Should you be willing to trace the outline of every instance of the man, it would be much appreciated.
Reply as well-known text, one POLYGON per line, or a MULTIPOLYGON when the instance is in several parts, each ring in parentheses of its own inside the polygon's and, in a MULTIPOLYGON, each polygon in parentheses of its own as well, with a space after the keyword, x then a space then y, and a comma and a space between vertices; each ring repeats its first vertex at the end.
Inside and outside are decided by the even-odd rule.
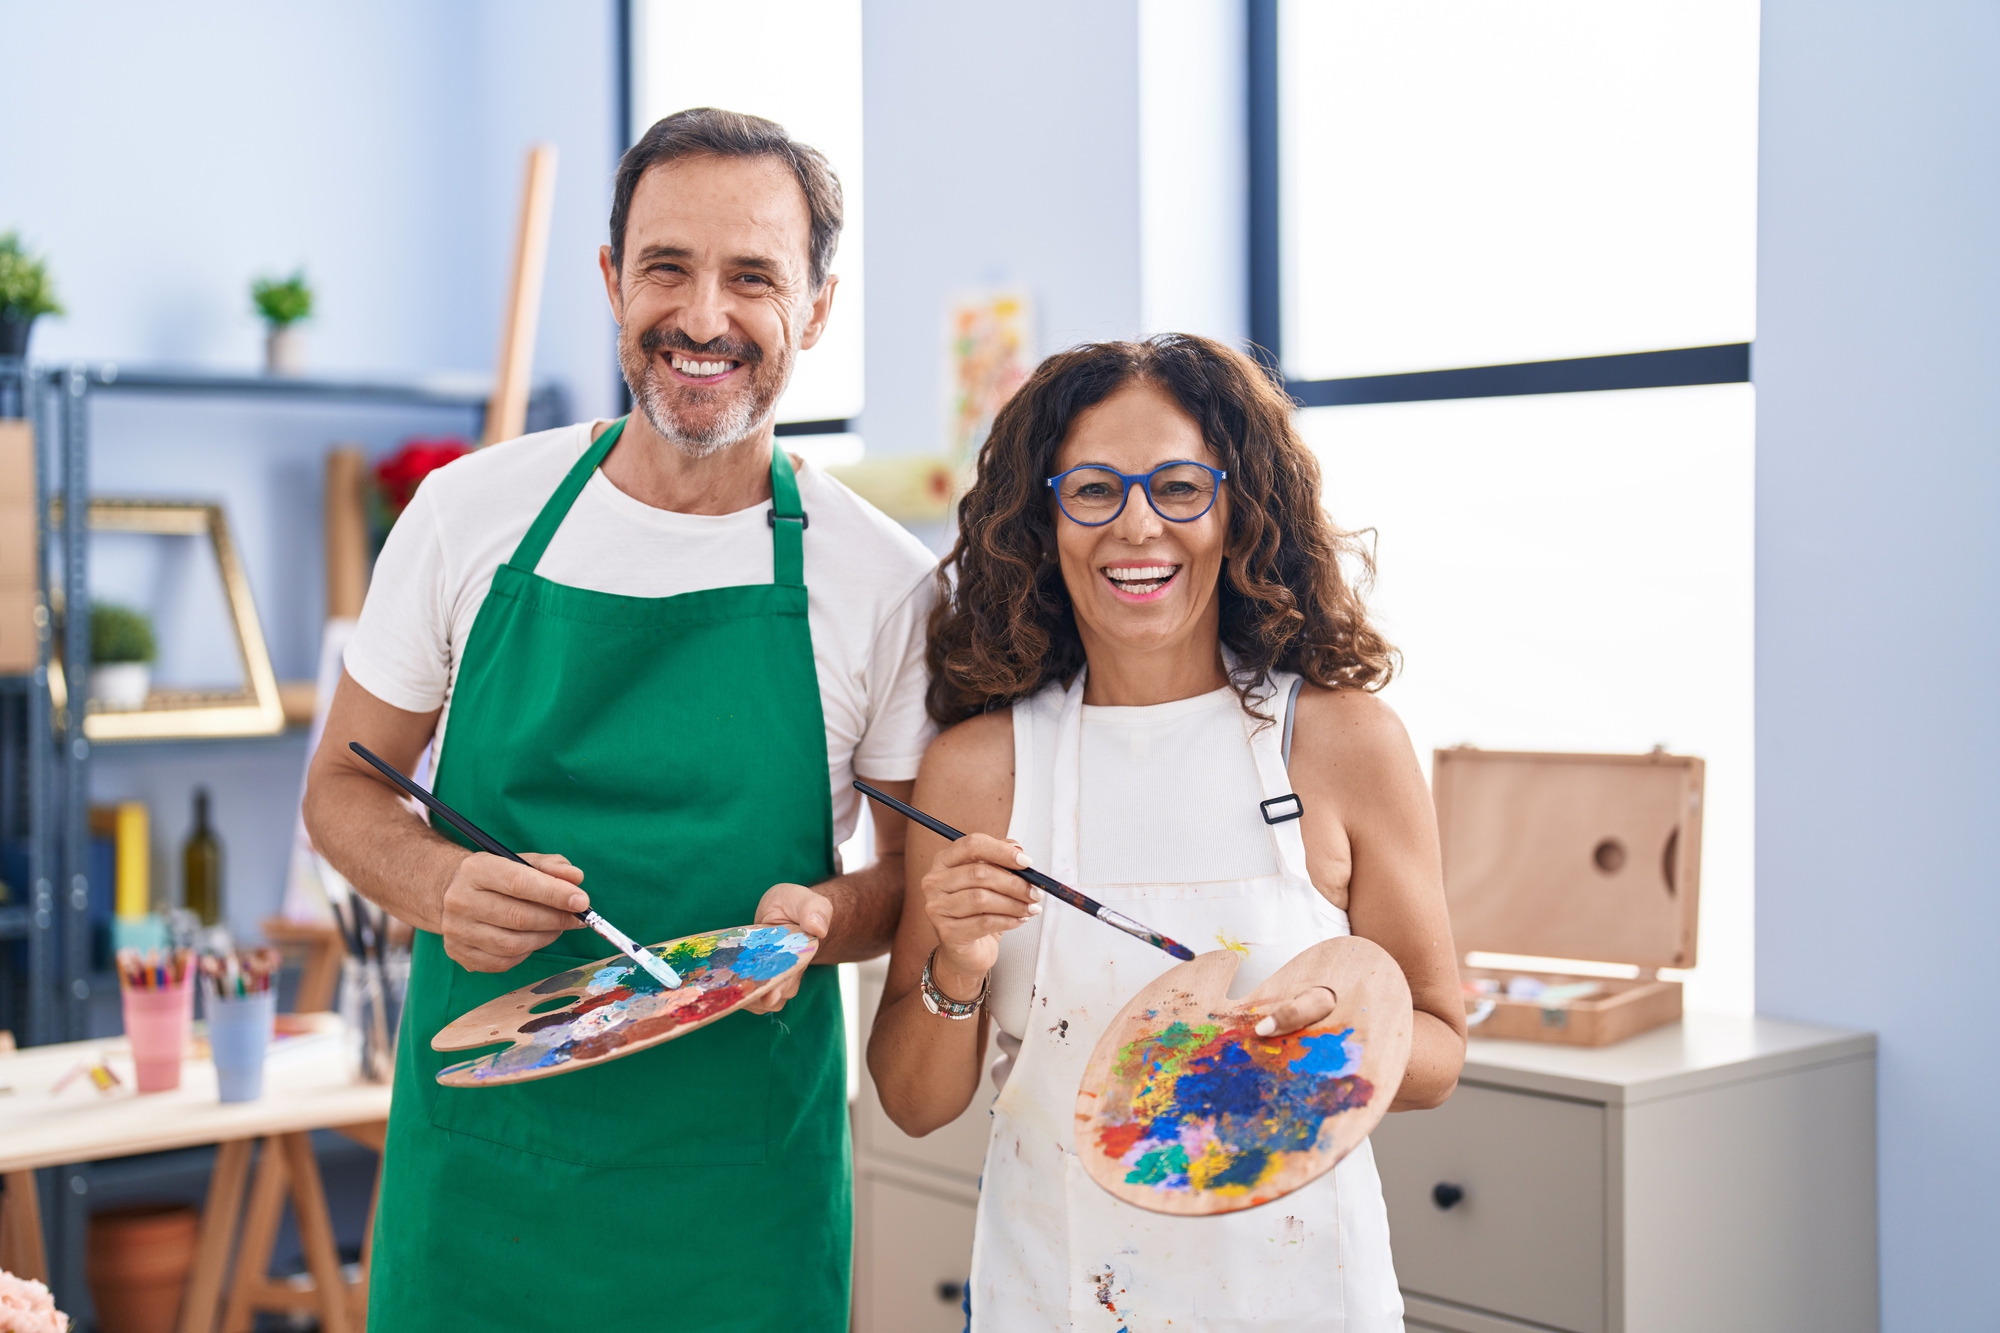
POLYGON ((306 816, 317 846, 360 890, 418 928, 373 1251, 370 1327, 377 1330, 583 1326, 761 1330, 845 1328, 851 1211, 841 1007, 831 964, 880 954, 890 942, 902 894, 901 821, 878 820, 875 864, 837 875, 833 849, 858 818, 854 773, 907 795, 927 738, 922 655, 933 559, 916 541, 827 476, 774 448, 773 412, 799 354, 822 336, 838 281, 828 272, 841 224, 841 187, 822 157, 766 120, 702 108, 659 121, 620 163, 602 269, 636 410, 622 423, 586 423, 492 446, 431 475, 385 544, 310 777, 306 816), (572 914, 587 903, 643 943, 749 922, 784 923, 821 939, 814 967, 765 1013, 735 1013, 686 1037, 583 1072, 496 1088, 440 1088, 431 1036, 458 1014, 609 949, 572 914), (436 793, 532 865, 476 853, 432 830, 346 747, 354 739, 409 772, 436 735, 436 793))

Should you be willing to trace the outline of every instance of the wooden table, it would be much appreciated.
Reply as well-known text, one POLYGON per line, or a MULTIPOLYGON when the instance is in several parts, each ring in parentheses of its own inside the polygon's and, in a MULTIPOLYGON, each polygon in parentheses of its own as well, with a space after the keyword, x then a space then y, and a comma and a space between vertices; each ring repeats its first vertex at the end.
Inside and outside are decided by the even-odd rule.
POLYGON ((0 1171, 8 1180, 0 1222, 0 1264, 28 1276, 47 1273, 32 1171, 37 1168, 212 1144, 219 1146, 180 1322, 181 1333, 212 1333, 228 1287, 227 1329, 248 1329, 256 1308, 311 1309, 328 1333, 360 1328, 365 1301, 365 1270, 359 1294, 344 1284, 309 1132, 336 1128, 378 1149, 390 1104, 389 1086, 354 1082, 349 1076, 340 1021, 332 1014, 287 1019, 312 1026, 311 1033, 278 1041, 267 1062, 263 1096, 253 1103, 219 1103, 213 1066, 205 1053, 184 1061, 181 1086, 172 1092, 137 1095, 129 1047, 123 1037, 30 1048, 0 1058, 0 1156, 0 1171), (311 1290, 271 1283, 263 1272, 289 1189, 313 1283, 311 1290), (59 1094, 50 1089, 70 1071, 101 1056, 123 1085, 100 1094, 87 1076, 74 1078, 59 1094), (247 1187, 249 1198, 238 1274, 227 1281, 247 1187), (253 1185, 250 1181, 253 1152, 261 1140, 264 1148, 253 1185))

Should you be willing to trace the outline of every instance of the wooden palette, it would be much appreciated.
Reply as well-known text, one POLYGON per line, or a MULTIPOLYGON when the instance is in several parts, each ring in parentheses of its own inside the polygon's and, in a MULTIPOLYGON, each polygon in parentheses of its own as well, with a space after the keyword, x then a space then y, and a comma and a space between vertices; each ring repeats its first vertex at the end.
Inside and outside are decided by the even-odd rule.
POLYGON ((450 1087, 486 1087, 518 1083, 592 1067, 685 1035, 717 1020, 772 991, 810 962, 819 941, 783 926, 743 926, 648 946, 681 975, 684 985, 666 991, 634 961, 619 954, 575 967, 487 1002, 443 1027, 430 1042, 435 1051, 456 1051, 509 1043, 506 1049, 445 1067, 436 1082, 450 1087))
POLYGON ((1371 941, 1349 936, 1326 940, 1300 953, 1246 998, 1232 1002, 1226 994, 1242 957, 1229 949, 1207 953, 1171 969, 1139 992, 1116 1016, 1094 1049, 1076 1099, 1076 1150, 1091 1178, 1122 1201, 1162 1214, 1205 1215, 1248 1209, 1277 1199, 1320 1177, 1363 1141, 1389 1109, 1408 1061, 1413 1018, 1408 984, 1394 959, 1371 941), (1297 1033, 1260 1039, 1253 1034, 1260 1010, 1317 984, 1334 990, 1336 1006, 1328 1018, 1297 1033))

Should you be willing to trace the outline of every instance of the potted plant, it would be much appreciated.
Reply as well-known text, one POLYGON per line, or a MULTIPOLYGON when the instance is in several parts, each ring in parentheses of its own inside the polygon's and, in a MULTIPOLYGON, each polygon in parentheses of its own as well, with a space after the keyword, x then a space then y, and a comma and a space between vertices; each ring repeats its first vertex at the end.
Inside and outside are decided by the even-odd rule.
POLYGON ((251 292, 255 307, 267 324, 266 371, 274 375, 296 374, 303 370, 303 344, 295 325, 311 315, 314 297, 301 268, 286 278, 261 277, 253 282, 251 292))
POLYGON ((41 314, 62 314, 44 260, 23 250, 17 231, 0 234, 0 356, 25 357, 32 322, 41 314))
POLYGON ((90 633, 92 665, 90 689, 91 699, 104 709, 127 711, 143 708, 150 691, 150 667, 156 655, 156 643, 151 620, 142 612, 116 604, 94 603, 91 609, 90 633))

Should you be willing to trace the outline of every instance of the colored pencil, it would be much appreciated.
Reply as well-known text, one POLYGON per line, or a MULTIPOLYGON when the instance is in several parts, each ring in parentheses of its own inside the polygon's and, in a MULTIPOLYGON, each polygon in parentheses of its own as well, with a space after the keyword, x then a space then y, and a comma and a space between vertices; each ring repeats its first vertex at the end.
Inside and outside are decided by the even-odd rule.
MULTIPOLYGON (((1086 895, 1033 868, 1018 868, 1014 872, 1058 899, 1113 927, 1183 960, 1191 960, 1196 956, 1191 949, 1107 907, 1086 895)), ((956 841, 965 837, 964 833, 860 780, 855 780, 853 785, 859 791, 949 840, 956 841)))
POLYGON ((275 988, 284 961, 278 950, 266 947, 203 957, 200 961, 200 973, 206 994, 219 999, 239 999, 262 994, 275 988))
POLYGON ((161 990, 184 985, 188 982, 194 957, 191 951, 184 949, 170 949, 163 952, 157 949, 139 950, 127 948, 117 951, 115 962, 121 985, 124 989, 141 990, 161 990))
MULTIPOLYGON (((357 742, 350 742, 349 748, 407 793, 454 827, 483 851, 526 865, 530 864, 481 830, 436 797, 357 742)), ((575 913, 581 921, 624 953, 668 989, 677 989, 683 984, 680 975, 662 960, 638 944, 593 909, 575 913)))

